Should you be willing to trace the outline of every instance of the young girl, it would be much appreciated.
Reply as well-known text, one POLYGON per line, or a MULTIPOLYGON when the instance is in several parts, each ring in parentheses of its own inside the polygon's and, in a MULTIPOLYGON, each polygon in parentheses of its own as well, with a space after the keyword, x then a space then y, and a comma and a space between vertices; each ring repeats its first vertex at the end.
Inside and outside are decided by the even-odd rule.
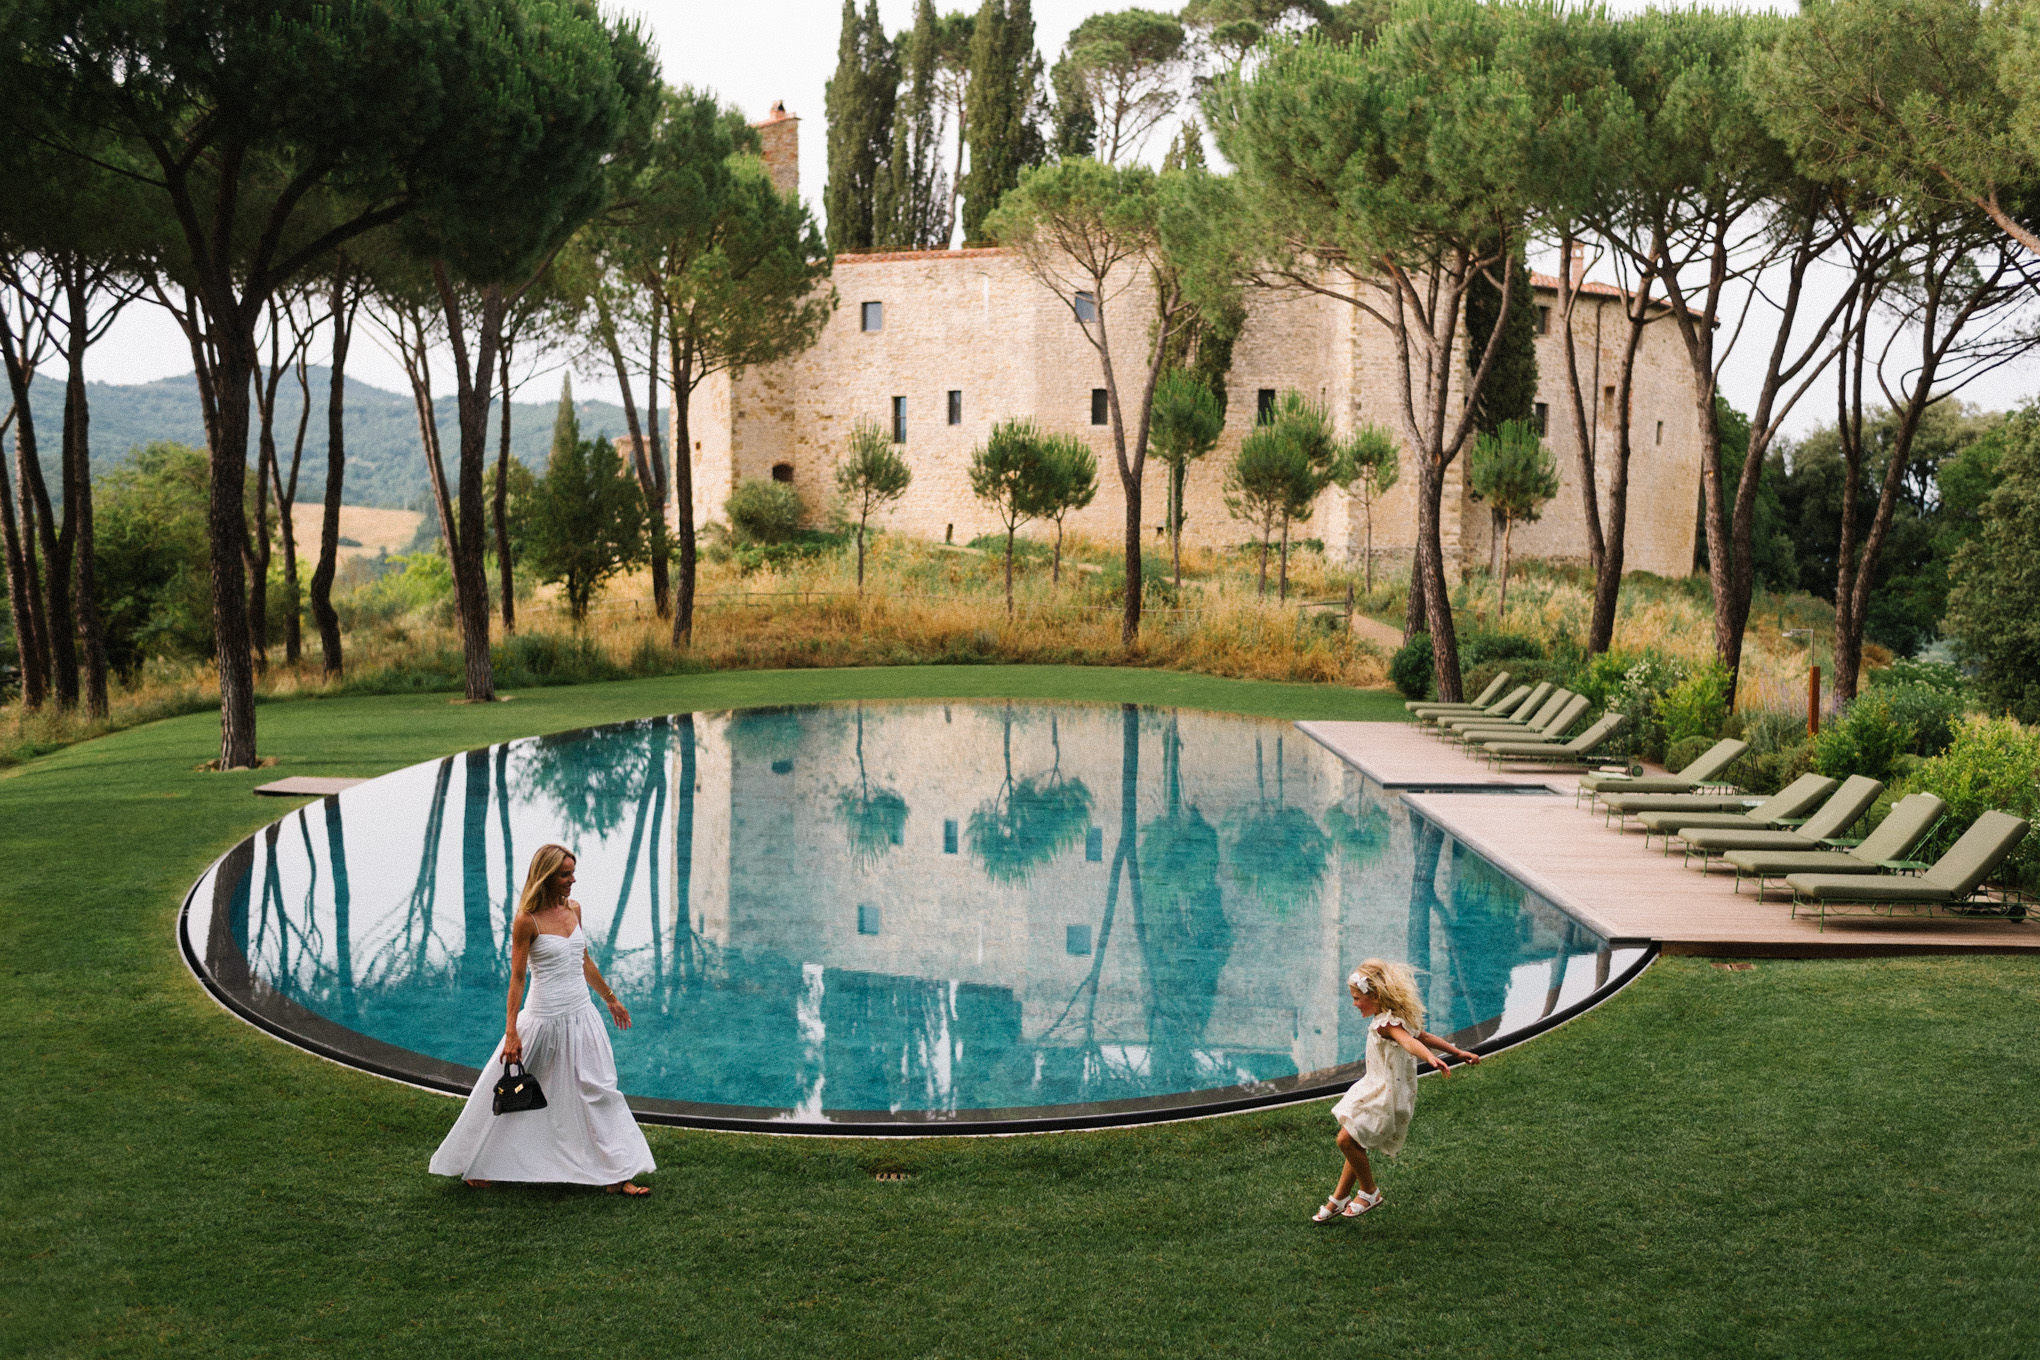
POLYGON ((1357 967, 1347 980, 1353 1004, 1369 1020, 1364 1074, 1331 1109, 1341 1127, 1336 1142, 1346 1161, 1334 1195, 1313 1214, 1315 1223, 1359 1215, 1381 1203, 1367 1154, 1369 1148, 1392 1156, 1402 1148, 1414 1107, 1418 1058, 1450 1077, 1450 1068, 1431 1048, 1441 1049, 1475 1065, 1480 1057, 1422 1029, 1424 1013, 1412 973, 1405 967, 1370 958, 1357 967))

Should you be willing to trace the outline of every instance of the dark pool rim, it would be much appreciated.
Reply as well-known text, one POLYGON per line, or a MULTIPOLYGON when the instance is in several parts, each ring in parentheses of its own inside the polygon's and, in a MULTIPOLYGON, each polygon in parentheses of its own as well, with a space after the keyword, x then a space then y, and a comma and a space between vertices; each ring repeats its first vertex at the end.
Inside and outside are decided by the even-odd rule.
MULTIPOLYGON (((791 1136, 850 1138, 993 1136, 1118 1128, 1213 1117, 1318 1100, 1342 1094, 1363 1068, 1358 1062, 1274 1081, 1118 1102, 960 1111, 859 1111, 821 1121, 792 1120, 783 1110, 689 1102, 632 1096, 626 1098, 639 1123, 730 1132, 791 1136)), ((295 1048, 368 1074, 463 1099, 471 1093, 481 1071, 373 1039, 295 1003, 252 976, 245 994, 217 979, 190 937, 189 918, 200 889, 239 852, 252 849, 267 827, 254 831, 220 856, 193 882, 178 911, 176 930, 180 956, 195 979, 230 1014, 295 1048)), ((1601 1004, 1638 978, 1661 952, 1655 940, 1604 940, 1609 952, 1635 950, 1638 956, 1585 996, 1526 1025, 1503 1032, 1459 1031, 1453 1041, 1483 1056, 1511 1048, 1571 1020, 1601 1004)))

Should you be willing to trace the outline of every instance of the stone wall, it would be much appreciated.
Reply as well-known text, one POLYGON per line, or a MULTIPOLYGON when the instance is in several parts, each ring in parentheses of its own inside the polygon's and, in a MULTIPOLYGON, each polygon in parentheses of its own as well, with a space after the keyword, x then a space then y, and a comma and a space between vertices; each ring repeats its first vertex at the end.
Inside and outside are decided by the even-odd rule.
MULTIPOLYGON (((739 479, 789 475, 817 523, 827 520, 834 502, 834 471, 857 420, 892 426, 894 398, 905 398, 904 456, 915 473, 913 488, 881 520, 888 530, 962 542, 999 528, 995 514, 971 497, 969 458, 997 420, 1021 416, 1085 439, 1100 457, 1100 491, 1094 504, 1070 517, 1069 531, 1113 542, 1124 533, 1125 510, 1110 427, 1091 425, 1091 391, 1105 385, 1100 357, 1064 301, 1029 274, 1018 257, 994 248, 838 257, 833 283, 840 303, 815 347, 794 359, 704 381, 691 404, 696 523, 716 520, 739 479), (866 302, 883 307, 878 330, 861 329, 866 302), (961 421, 948 424, 947 393, 961 392, 961 421)), ((1364 420, 1401 432, 1399 381, 1391 334, 1365 312, 1341 300, 1301 292, 1250 295, 1247 325, 1235 347, 1225 434, 1218 449, 1192 467, 1186 491, 1186 542, 1217 547, 1246 542, 1253 532, 1224 509, 1224 470, 1255 420, 1259 391, 1295 389, 1327 405, 1342 435, 1364 420)), ((1636 386, 1627 561, 1629 568, 1680 575, 1690 568, 1698 481, 1698 425, 1683 355, 1669 322, 1647 329, 1636 386)), ((1559 335, 1539 338, 1539 401, 1545 403, 1563 490, 1539 522, 1518 528, 1513 544, 1519 556, 1578 560, 1586 555, 1577 457, 1559 335)), ((1149 293, 1138 272, 1129 270, 1107 292, 1103 305, 1122 400, 1130 422, 1143 384, 1149 293)), ((1594 392, 1613 383, 1623 340, 1620 300, 1590 298, 1575 317, 1583 384, 1594 392)), ((1449 470, 1441 531, 1451 568, 1485 566, 1490 548, 1489 513, 1465 496, 1462 455, 1449 470)), ((1406 561, 1414 543, 1417 476, 1406 454, 1402 479, 1373 510, 1373 542, 1378 564, 1406 561)), ((1357 500, 1333 489, 1295 536, 1319 538, 1335 561, 1351 561, 1363 548, 1366 516, 1357 500)), ((1143 480, 1142 534, 1158 544, 1166 512, 1166 468, 1150 457, 1143 480)), ((1596 413, 1602 485, 1613 440, 1612 401, 1596 413)), ((1538 289, 1540 304, 1556 303, 1551 288, 1538 289)))

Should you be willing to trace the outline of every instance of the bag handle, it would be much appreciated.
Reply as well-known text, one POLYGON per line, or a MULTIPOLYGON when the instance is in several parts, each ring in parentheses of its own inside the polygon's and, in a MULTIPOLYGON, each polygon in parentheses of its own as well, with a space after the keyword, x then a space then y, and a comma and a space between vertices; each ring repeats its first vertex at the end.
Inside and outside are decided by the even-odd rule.
POLYGON ((508 1058, 503 1060, 503 1072, 506 1077, 510 1075, 512 1068, 516 1068, 519 1075, 528 1075, 521 1060, 517 1058, 508 1058))

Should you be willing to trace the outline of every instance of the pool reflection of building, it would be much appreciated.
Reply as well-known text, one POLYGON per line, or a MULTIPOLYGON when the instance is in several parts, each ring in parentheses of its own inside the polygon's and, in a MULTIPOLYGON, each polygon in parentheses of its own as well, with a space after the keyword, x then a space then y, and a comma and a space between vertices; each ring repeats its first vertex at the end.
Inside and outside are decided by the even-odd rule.
MULTIPOLYGON (((807 1110, 1058 1104, 1161 1090, 1185 1091, 1320 1071, 1357 1058, 1362 1028, 1340 980, 1365 955, 1408 959, 1424 971, 1435 1026, 1462 1028, 1499 1014, 1517 961, 1580 949, 1591 937, 1469 856, 1447 853, 1439 836, 1393 801, 1365 801, 1359 776, 1315 743, 1265 724, 1207 719, 1185 726, 1166 713, 1100 708, 870 705, 851 708, 697 716, 679 735, 673 783, 683 789, 673 834, 673 882, 687 885, 669 920, 712 956, 740 954, 752 982, 773 958, 797 1004, 744 1020, 796 1034, 803 1059, 792 1104, 807 1110)), ((760 1035, 730 1035, 714 1065, 742 1067, 760 1035)), ((723 970, 709 964, 699 981, 714 989, 723 970)))

